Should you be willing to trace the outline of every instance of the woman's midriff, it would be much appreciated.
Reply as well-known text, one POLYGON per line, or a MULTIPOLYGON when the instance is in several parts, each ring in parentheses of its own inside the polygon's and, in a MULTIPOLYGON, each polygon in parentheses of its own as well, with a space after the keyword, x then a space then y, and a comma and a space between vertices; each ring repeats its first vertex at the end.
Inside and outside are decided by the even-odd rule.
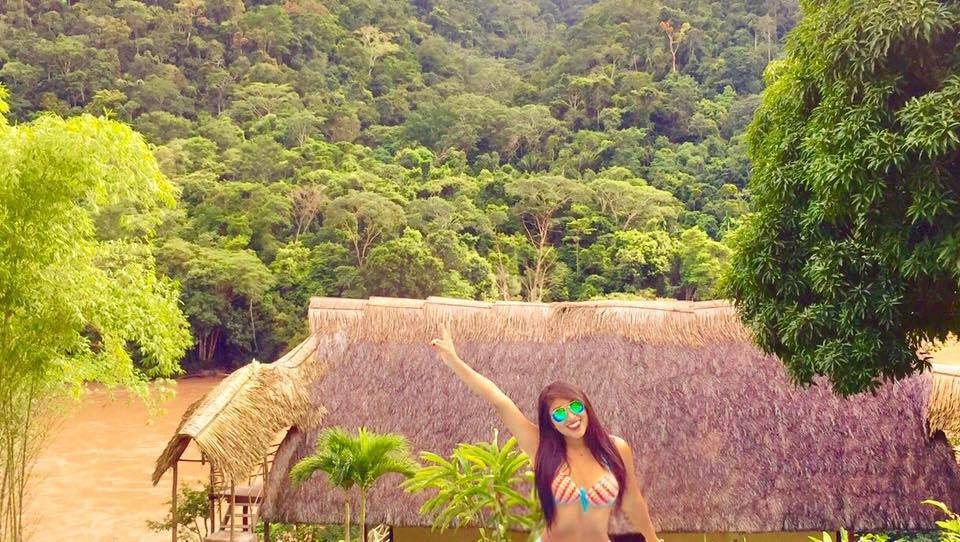
POLYGON ((583 512, 578 503, 576 506, 562 505, 557 507, 557 513, 553 526, 541 535, 541 542, 608 542, 609 538, 607 534, 610 514, 610 508, 593 508, 583 512))

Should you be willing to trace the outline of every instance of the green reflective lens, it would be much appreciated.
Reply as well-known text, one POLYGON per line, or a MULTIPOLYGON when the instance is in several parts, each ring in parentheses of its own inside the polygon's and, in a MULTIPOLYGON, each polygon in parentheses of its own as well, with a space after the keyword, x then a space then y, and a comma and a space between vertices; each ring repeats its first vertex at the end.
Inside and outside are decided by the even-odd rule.
POLYGON ((565 407, 560 407, 552 411, 552 416, 555 422, 559 423, 563 422, 566 418, 566 411, 565 407))
POLYGON ((584 405, 579 401, 576 400, 571 402, 569 406, 571 411, 575 414, 581 414, 584 410, 584 405))

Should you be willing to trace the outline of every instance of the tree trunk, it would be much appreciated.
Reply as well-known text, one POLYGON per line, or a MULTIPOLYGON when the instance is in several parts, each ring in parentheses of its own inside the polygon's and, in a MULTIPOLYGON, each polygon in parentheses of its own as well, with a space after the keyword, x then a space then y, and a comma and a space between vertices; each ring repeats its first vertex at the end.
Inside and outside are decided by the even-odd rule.
POLYGON ((253 342, 253 348, 254 352, 258 352, 258 347, 256 337, 256 333, 254 316, 252 308, 253 306, 253 301, 251 296, 248 301, 249 313, 251 324, 251 330, 253 342))
POLYGON ((347 494, 344 505, 345 507, 345 537, 344 542, 351 542, 350 529, 350 523, 351 523, 349 502, 347 494))
POLYGON ((580 275, 579 253, 581 249, 580 244, 580 239, 578 238, 577 240, 575 254, 575 261, 576 275, 580 275))
POLYGON ((677 72, 676 65, 676 54, 679 47, 678 44, 675 48, 673 36, 668 33, 669 47, 671 51, 672 59, 672 72, 677 72))
POLYGON ((361 489, 360 496, 360 520, 361 538, 362 542, 366 542, 367 540, 366 510, 366 491, 363 489, 361 489))

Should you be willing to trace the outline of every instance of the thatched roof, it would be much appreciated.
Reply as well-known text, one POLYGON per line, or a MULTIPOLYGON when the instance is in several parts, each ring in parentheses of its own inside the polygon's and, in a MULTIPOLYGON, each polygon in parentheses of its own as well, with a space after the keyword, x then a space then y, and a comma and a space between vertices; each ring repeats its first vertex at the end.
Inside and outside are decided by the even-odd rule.
MULTIPOLYGON (((343 348, 321 351, 329 369, 309 387, 315 407, 329 410, 322 425, 403 433, 416 449, 448 454, 458 442, 489 440, 494 426, 506 433, 494 411, 455 377, 428 344, 441 320, 450 321, 460 356, 499 385, 532 420, 539 391, 551 381, 564 380, 583 386, 610 431, 625 438, 635 450, 638 477, 659 531, 785 531, 845 527, 860 530, 930 527, 939 514, 919 501, 932 497, 960 509, 960 471, 942 434, 928 440, 924 424, 925 400, 932 384, 929 373, 883 387, 877 394, 843 399, 834 396, 824 381, 809 389, 794 389, 780 362, 753 347, 729 304, 676 302, 490 303, 432 298, 426 300, 314 298, 310 310, 311 329, 320 336, 344 330, 349 338, 343 348)), ((262 514, 269 521, 336 523, 341 520, 342 494, 329 487, 323 474, 293 491, 287 477, 292 464, 313 452, 318 429, 291 429, 277 453, 262 514)), ((416 512, 427 495, 409 496, 396 488, 400 476, 388 475, 371 492, 369 521, 405 526, 428 526, 428 522, 416 512)), ((612 524, 614 534, 632 530, 619 515, 612 524)))
POLYGON ((564 341, 583 337, 613 335, 650 344, 699 344, 736 339, 746 339, 747 335, 729 304, 715 301, 699 302, 670 300, 640 301, 607 300, 586 302, 534 303, 510 301, 486 302, 438 297, 415 299, 372 297, 367 300, 314 297, 311 301, 309 316, 312 332, 327 333, 335 329, 345 331, 352 340, 378 341, 424 341, 436 336, 440 322, 448 322, 458 329, 459 340, 503 338, 537 342, 564 341))
POLYGON ((933 369, 932 386, 927 413, 928 423, 928 430, 931 435, 939 431, 955 434, 960 433, 960 365, 934 364, 933 369))
POLYGON ((308 397, 306 385, 317 377, 322 368, 315 355, 318 348, 330 348, 331 338, 312 335, 274 363, 265 364, 254 361, 236 370, 188 408, 172 438, 157 461, 152 479, 155 486, 163 475, 178 460, 192 439, 217 467, 225 473, 227 479, 243 480, 255 469, 280 431, 290 426, 311 427, 319 425, 324 411, 322 407, 314 407, 308 397))

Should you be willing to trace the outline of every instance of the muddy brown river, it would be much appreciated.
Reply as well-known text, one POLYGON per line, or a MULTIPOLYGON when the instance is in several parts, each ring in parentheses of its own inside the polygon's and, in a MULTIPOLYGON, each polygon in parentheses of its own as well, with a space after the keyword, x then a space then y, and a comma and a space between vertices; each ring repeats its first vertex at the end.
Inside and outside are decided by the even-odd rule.
MULTIPOLYGON (((164 411, 148 425, 148 412, 139 400, 119 391, 114 392, 115 400, 110 400, 110 393, 101 387, 94 387, 62 422, 48 440, 35 465, 25 512, 25 527, 27 542, 162 542, 171 540, 170 532, 152 532, 147 527, 146 520, 162 521, 166 512, 164 504, 171 496, 171 476, 169 470, 156 487, 150 484, 154 463, 171 437, 188 405, 217 384, 223 376, 184 378, 178 381, 176 396, 163 404, 164 411)), ((202 480, 206 471, 199 463, 182 463, 178 470, 181 485, 202 480)), ((199 458, 199 450, 192 443, 183 457, 199 458)))

